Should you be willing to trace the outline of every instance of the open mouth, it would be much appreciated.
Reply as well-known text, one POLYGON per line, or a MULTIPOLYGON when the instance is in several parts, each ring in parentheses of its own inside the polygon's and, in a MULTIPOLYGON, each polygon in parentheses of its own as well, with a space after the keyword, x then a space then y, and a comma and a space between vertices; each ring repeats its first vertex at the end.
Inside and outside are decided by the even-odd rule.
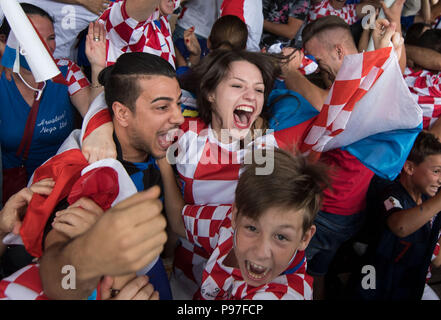
POLYGON ((174 128, 167 131, 163 131, 158 133, 158 144, 159 144, 161 148, 166 149, 172 145, 175 140, 176 136, 177 138, 179 128, 174 128))
POLYGON ((246 259, 245 263, 249 278, 253 280, 259 281, 265 278, 270 270, 270 269, 251 262, 247 260, 246 259))
POLYGON ((432 192, 432 193, 436 194, 438 191, 439 187, 437 186, 431 186, 430 189, 432 192))
POLYGON ((250 127, 251 125, 251 119, 255 109, 254 108, 250 106, 241 105, 236 108, 235 109, 233 113, 234 121, 235 126, 240 129, 245 129, 250 127))

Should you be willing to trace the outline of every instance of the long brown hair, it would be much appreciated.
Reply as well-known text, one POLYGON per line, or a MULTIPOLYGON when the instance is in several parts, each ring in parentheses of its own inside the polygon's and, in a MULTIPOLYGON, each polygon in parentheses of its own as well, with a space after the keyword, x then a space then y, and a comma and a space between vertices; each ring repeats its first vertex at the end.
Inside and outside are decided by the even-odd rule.
POLYGON ((215 50, 208 55, 194 68, 192 73, 182 79, 180 87, 196 94, 199 116, 206 124, 212 123, 212 104, 207 97, 213 92, 219 84, 227 75, 231 64, 236 61, 246 61, 256 66, 261 72, 265 88, 264 91, 264 105, 262 114, 266 109, 266 105, 268 97, 273 88, 275 79, 280 75, 281 71, 280 66, 275 62, 273 57, 259 52, 238 51, 224 50, 215 50))
POLYGON ((247 26, 241 19, 236 16, 232 15, 227 15, 222 17, 221 17, 214 23, 210 34, 208 39, 210 43, 210 49, 213 50, 219 49, 221 48, 233 50, 245 50, 246 48, 248 36, 248 30, 247 26))

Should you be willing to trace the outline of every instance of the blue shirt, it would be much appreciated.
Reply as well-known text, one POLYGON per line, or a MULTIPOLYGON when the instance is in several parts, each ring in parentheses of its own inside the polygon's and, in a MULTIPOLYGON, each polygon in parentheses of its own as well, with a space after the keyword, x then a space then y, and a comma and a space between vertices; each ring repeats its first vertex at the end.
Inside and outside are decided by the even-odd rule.
MULTIPOLYGON (((428 222, 415 232, 403 238, 397 236, 387 227, 387 219, 392 213, 413 208, 418 205, 402 185, 398 179, 393 182, 384 183, 380 181, 373 181, 378 189, 369 189, 369 196, 370 202, 368 216, 372 215, 377 223, 370 223, 369 231, 374 234, 369 241, 364 264, 375 266, 376 288, 367 290, 359 289, 360 298, 368 300, 420 300, 423 292, 427 273, 434 248, 438 239, 438 234, 441 224, 441 215, 436 215, 432 222, 428 222)), ((423 195, 423 203, 429 198, 423 195)))
MULTIPOLYGON (((117 152, 117 158, 122 164, 132 180, 139 192, 146 190, 155 185, 159 185, 162 191, 162 182, 160 172, 155 159, 150 156, 143 162, 135 163, 123 160, 121 147, 115 133, 113 135, 116 146, 117 152)), ((155 265, 146 273, 149 278, 149 281, 158 292, 161 300, 172 300, 172 295, 167 273, 166 272, 161 259, 158 259, 155 265)))
MULTIPOLYGON (((58 149, 73 129, 74 112, 68 92, 68 87, 64 85, 55 83, 50 80, 48 80, 41 99, 31 144, 27 161, 24 164, 29 177, 38 166, 57 153, 58 149)), ((22 158, 15 156, 23 136, 27 119, 31 108, 25 101, 19 91, 14 81, 8 81, 3 73, 0 79, 0 99, 1 103, 0 112, 0 137, 2 152, 2 159, 3 169, 18 167, 22 165, 22 158)), ((67 67, 59 67, 65 77, 67 71, 67 67)))

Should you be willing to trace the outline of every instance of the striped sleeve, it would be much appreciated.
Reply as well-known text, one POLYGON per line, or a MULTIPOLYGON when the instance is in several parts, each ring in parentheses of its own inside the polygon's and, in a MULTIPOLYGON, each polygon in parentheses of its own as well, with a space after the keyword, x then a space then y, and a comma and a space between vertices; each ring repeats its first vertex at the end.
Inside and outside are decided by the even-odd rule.
POLYGON ((67 81, 69 95, 72 96, 82 89, 91 86, 88 80, 80 68, 77 64, 69 60, 63 59, 56 60, 59 67, 67 67, 67 72, 65 77, 66 83, 67 81))

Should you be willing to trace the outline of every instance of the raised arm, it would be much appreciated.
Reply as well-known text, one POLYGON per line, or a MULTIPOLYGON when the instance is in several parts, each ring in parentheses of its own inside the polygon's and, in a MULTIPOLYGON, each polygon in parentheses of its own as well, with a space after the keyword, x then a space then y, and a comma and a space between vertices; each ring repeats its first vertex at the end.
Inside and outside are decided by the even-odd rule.
POLYGON ((90 105, 93 101, 103 90, 103 86, 98 83, 98 74, 106 67, 106 32, 104 26, 98 22, 90 22, 88 33, 86 40, 86 53, 91 65, 91 78, 92 84, 89 86, 77 91, 76 93, 71 96, 71 101, 83 118, 88 110, 90 105))
POLYGON ((303 20, 298 19, 291 17, 288 18, 288 23, 286 24, 278 23, 274 23, 267 20, 264 20, 264 22, 263 27, 265 31, 272 33, 279 36, 282 36, 289 39, 293 39, 302 25, 303 24, 303 20))
POLYGON ((401 238, 405 237, 415 232, 431 220, 434 215, 438 214, 441 210, 441 193, 438 194, 419 205, 410 209, 397 211, 390 214, 387 220, 387 224, 390 230, 397 236, 401 238))
POLYGON ((285 83, 287 88, 296 92, 297 92, 310 102, 313 107, 320 111, 330 91, 322 89, 315 85, 311 82, 303 75, 302 75, 298 69, 302 60, 302 56, 303 54, 299 51, 293 54, 294 48, 284 48, 282 53, 286 56, 292 55, 290 60, 282 65, 283 73, 285 77, 285 83))
POLYGON ((441 15, 441 2, 438 2, 438 3, 432 6, 431 7, 431 21, 433 21, 441 15))
MULTIPOLYGON (((376 21, 380 21, 380 25, 383 26, 381 32, 377 32, 378 31, 377 24, 372 36, 374 37, 380 33, 381 33, 383 38, 388 42, 386 46, 388 46, 390 42, 392 42, 396 53, 398 57, 400 67, 403 74, 406 66, 406 52, 404 42, 402 35, 401 20, 401 15, 403 8, 405 0, 395 0, 395 2, 388 8, 382 0, 381 5, 388 22, 385 24, 382 19, 376 21), (388 32, 393 29, 394 31, 388 32), (382 30, 386 31, 384 32, 382 30)), ((384 46, 379 47, 375 46, 376 50, 377 49, 384 47, 384 46)), ((375 38, 374 41, 375 44, 375 38)))
POLYGON ((410 45, 406 45, 406 50, 407 58, 417 65, 425 69, 437 71, 441 71, 441 53, 431 49, 415 46, 410 45))
POLYGON ((92 83, 90 87, 91 91, 90 92, 89 104, 91 104, 96 97, 104 90, 103 86, 99 84, 98 77, 99 73, 106 67, 106 31, 104 25, 97 21, 89 23, 88 34, 86 40, 86 54, 91 66, 91 81, 92 83))

